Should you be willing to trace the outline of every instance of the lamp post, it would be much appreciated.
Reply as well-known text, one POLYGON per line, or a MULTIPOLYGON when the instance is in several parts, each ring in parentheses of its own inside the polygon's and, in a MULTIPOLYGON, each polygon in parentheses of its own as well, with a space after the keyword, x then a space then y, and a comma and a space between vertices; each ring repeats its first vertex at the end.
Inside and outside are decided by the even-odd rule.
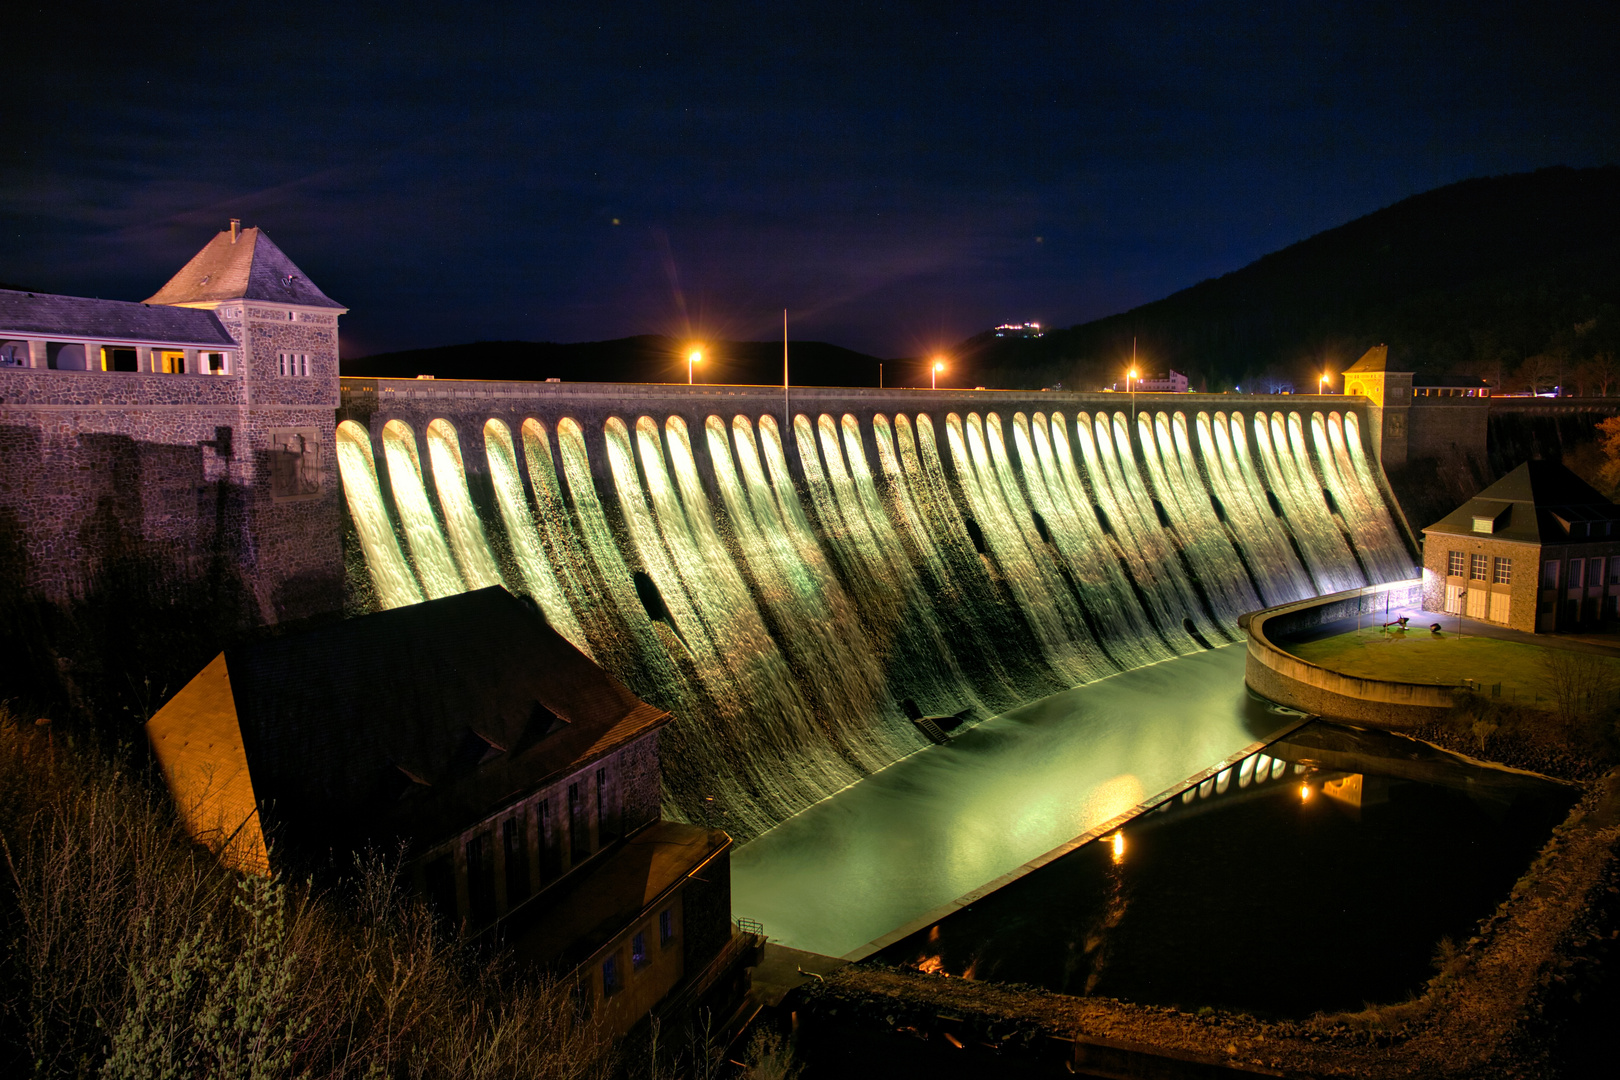
POLYGON ((1324 395, 1328 393, 1326 387, 1330 378, 1330 374, 1325 371, 1319 380, 1319 392, 1324 395))
POLYGON ((701 349, 697 348, 693 348, 689 354, 688 359, 688 382, 690 386, 694 383, 693 371, 694 365, 701 362, 703 358, 701 349))
POLYGON ((1134 366, 1127 372, 1127 389, 1131 396, 1131 419, 1134 428, 1135 410, 1135 384, 1132 382, 1138 378, 1138 371, 1134 366))
POLYGON ((936 358, 933 363, 931 369, 931 389, 937 389, 937 375, 945 369, 945 365, 942 359, 936 358))

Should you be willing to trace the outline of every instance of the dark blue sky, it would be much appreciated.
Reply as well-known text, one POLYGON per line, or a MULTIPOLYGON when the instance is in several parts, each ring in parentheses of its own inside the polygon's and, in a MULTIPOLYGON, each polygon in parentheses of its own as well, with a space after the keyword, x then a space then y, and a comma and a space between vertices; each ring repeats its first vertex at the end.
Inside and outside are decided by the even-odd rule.
POLYGON ((7 14, 0 165, 0 280, 48 290, 131 299, 149 296, 231 216, 262 227, 333 297, 353 310, 344 322, 346 355, 484 339, 593 340, 646 332, 771 338, 787 306, 795 338, 819 338, 883 356, 916 354, 1009 319, 1069 325, 1154 299, 1417 192, 1470 176, 1620 160, 1620 20, 1613 5, 1399 4, 917 4, 601 4, 607 14, 570 14, 560 5, 33 5, 7 14))

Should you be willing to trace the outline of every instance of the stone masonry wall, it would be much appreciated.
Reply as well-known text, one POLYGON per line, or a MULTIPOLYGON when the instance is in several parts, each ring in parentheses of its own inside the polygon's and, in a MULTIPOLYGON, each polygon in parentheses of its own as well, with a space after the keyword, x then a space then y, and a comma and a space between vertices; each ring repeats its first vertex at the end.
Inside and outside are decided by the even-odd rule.
POLYGON ((337 326, 334 314, 279 311, 274 319, 250 306, 245 325, 237 304, 236 317, 223 319, 244 347, 235 372, 227 376, 0 369, 0 645, 14 661, 0 693, 42 705, 61 700, 88 711, 149 713, 227 643, 259 627, 339 611, 342 604, 341 493, 331 444, 337 393, 337 326), (278 376, 278 351, 309 353, 309 377, 278 376))

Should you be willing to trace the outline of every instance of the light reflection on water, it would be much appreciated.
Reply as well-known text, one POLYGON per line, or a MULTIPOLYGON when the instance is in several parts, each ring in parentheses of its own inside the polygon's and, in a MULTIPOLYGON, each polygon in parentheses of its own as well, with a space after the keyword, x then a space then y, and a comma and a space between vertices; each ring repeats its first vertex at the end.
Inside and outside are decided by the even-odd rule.
POLYGON ((763 922, 772 939, 790 947, 841 956, 1001 876, 1261 740, 1287 723, 1247 697, 1243 684, 1244 650, 1240 645, 1162 663, 1048 697, 981 724, 949 743, 912 756, 830 798, 736 850, 732 859, 734 912, 763 922))

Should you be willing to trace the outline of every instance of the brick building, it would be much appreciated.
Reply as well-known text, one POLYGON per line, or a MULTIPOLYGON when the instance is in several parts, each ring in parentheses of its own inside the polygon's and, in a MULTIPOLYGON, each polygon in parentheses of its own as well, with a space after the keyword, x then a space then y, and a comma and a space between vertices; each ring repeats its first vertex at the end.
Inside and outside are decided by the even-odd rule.
POLYGON ((610 1031, 625 1031, 675 989, 714 980, 739 953, 730 918, 729 836, 719 830, 660 820, 659 732, 670 715, 640 700, 551 629, 537 610, 498 586, 344 621, 332 626, 225 650, 147 723, 148 737, 189 831, 235 868, 261 873, 277 865, 351 867, 353 852, 407 850, 406 877, 455 931, 470 938, 497 934, 528 962, 569 973, 610 1031))
POLYGON ((1557 462, 1534 460, 1524 463, 1424 531, 1424 607, 1500 624, 1529 633, 1585 628, 1620 617, 1620 509, 1557 462))

